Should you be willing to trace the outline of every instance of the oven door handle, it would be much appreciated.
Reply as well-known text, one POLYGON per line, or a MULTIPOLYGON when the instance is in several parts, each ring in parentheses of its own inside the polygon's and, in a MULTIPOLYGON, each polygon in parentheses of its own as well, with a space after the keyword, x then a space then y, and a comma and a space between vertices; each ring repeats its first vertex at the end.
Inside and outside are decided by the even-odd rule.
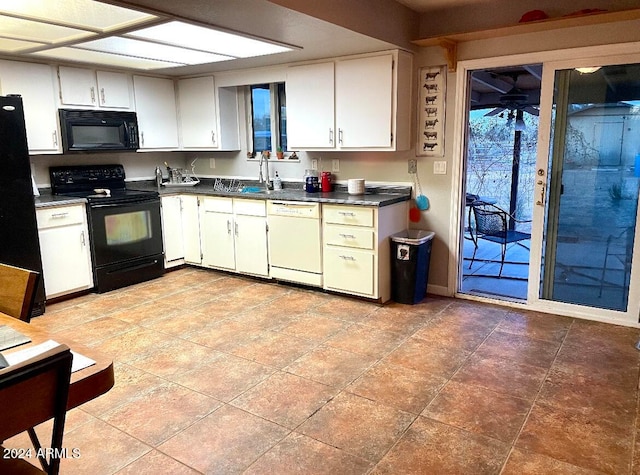
POLYGON ((150 204, 159 203, 160 201, 158 198, 153 200, 138 201, 124 202, 115 203, 97 204, 90 204, 90 208, 94 209, 101 208, 106 208, 123 207, 135 205, 146 204, 150 204))

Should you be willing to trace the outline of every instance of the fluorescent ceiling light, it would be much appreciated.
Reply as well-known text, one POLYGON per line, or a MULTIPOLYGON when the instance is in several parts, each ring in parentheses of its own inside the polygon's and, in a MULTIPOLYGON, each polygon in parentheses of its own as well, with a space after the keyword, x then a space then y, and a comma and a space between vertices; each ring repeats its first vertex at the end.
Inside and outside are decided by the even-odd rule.
POLYGON ((93 0, 0 0, 0 52, 25 56, 36 56, 137 69, 151 69, 203 64, 291 51, 291 47, 220 31, 215 29, 131 10, 93 0))
POLYGON ((185 65, 209 63, 233 59, 229 57, 162 44, 121 37, 111 37, 77 44, 76 48, 103 52, 148 59, 178 63, 185 65))
POLYGON ((184 66, 184 63, 174 63, 166 61, 159 61, 129 56, 85 50, 69 47, 63 47, 32 53, 36 56, 51 58, 62 60, 76 61, 104 65, 113 67, 135 69, 146 70, 184 66))
POLYGON ((36 20, 46 23, 51 23, 100 31, 104 32, 113 29, 133 25, 142 21, 158 18, 152 15, 91 0, 0 0, 0 13, 36 20))
POLYGON ((291 51, 292 48, 217 30, 177 21, 172 21, 167 23, 138 30, 127 34, 127 36, 146 39, 209 52, 240 58, 244 58, 291 51))
POLYGON ((0 38, 0 51, 7 52, 17 52, 23 50, 32 48, 38 46, 43 46, 43 43, 38 43, 26 41, 9 39, 5 38, 0 38))
POLYGON ((3 17, 1 21, 0 36, 10 39, 46 43, 51 44, 57 42, 69 41, 75 39, 83 39, 88 37, 95 36, 95 33, 80 29, 73 28, 12 17, 3 17))

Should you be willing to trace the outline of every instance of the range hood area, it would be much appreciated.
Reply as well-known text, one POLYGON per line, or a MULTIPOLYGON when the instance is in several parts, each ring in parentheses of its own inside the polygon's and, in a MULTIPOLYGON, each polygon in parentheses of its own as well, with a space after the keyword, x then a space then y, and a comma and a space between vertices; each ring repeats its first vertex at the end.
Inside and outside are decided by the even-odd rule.
POLYGON ((16 55, 36 59, 49 59, 90 63, 122 68, 149 70, 204 64, 292 51, 296 46, 280 44, 214 28, 208 25, 199 25, 90 0, 22 0, 18 2, 4 2, 0 7, 0 54, 16 55))

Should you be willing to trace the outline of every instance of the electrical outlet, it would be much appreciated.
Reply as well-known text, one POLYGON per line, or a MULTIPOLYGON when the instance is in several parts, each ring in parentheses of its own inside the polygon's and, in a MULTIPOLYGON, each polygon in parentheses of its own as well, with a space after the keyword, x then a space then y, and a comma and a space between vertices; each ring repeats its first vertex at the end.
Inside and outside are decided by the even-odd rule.
POLYGON ((434 161, 434 166, 433 173, 437 175, 446 175, 447 173, 447 162, 445 161, 434 161))
POLYGON ((339 159, 332 159, 332 172, 340 172, 339 159))
POLYGON ((210 158, 209 161, 209 165, 210 169, 215 169, 216 165, 215 162, 215 158, 210 158))
POLYGON ((314 170, 318 170, 318 159, 314 158, 312 159, 311 160, 311 169, 314 170))
POLYGON ((415 159, 412 159, 408 160, 408 173, 411 174, 416 174, 417 172, 417 160, 415 159))

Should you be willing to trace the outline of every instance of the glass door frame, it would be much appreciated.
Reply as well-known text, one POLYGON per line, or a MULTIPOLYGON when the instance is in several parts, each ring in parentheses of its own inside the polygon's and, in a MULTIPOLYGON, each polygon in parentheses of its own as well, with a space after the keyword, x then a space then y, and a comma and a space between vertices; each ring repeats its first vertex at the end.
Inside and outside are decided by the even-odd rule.
POLYGON ((451 197, 452 201, 450 247, 456 257, 450 260, 448 286, 454 297, 489 302, 507 306, 623 325, 639 326, 640 310, 640 205, 636 223, 636 237, 632 254, 636 257, 632 266, 627 310, 623 312, 551 301, 540 298, 541 275, 545 206, 535 205, 542 195, 546 204, 548 163, 551 143, 551 116, 553 101, 555 70, 582 67, 640 63, 640 42, 628 43, 513 55, 494 58, 484 58, 458 62, 456 81, 455 112, 452 150, 453 156, 451 197), (470 90, 470 73, 474 70, 541 62, 543 66, 541 89, 536 170, 543 170, 543 175, 535 184, 529 276, 528 296, 526 302, 515 302, 507 300, 500 300, 460 293, 463 261, 460 257, 464 238, 464 223, 462 191, 464 187, 464 162, 466 158, 468 113, 467 101, 470 90))

